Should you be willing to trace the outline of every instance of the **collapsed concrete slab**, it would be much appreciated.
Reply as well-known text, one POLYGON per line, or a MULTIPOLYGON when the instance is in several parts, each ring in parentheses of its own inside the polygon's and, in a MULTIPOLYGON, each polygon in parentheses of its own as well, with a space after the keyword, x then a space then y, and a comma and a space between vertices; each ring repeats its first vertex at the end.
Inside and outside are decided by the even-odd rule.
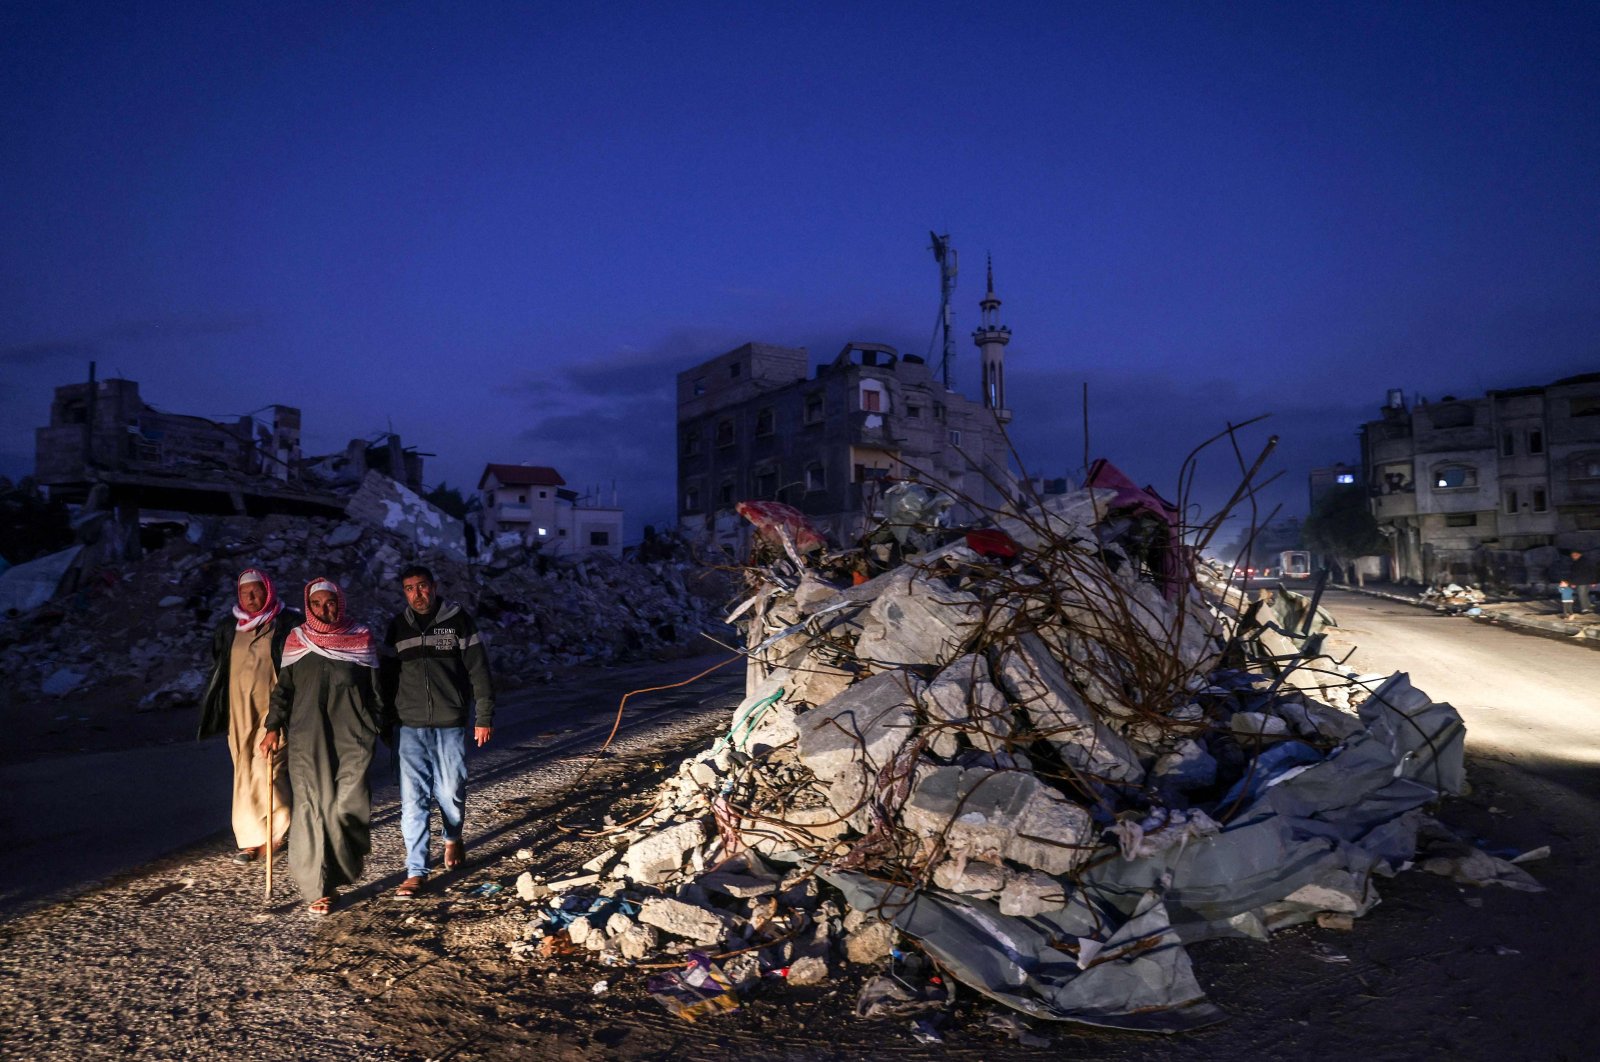
POLYGON ((466 562, 467 555, 464 525, 401 484, 374 470, 367 473, 359 488, 346 505, 346 514, 353 520, 398 534, 414 543, 419 550, 432 551, 456 561, 466 562))
POLYGON ((883 586, 867 611, 855 649, 857 659, 883 667, 902 667, 908 665, 942 665, 962 653, 979 631, 982 619, 978 598, 970 593, 953 589, 907 565, 885 577, 883 586))
POLYGON ((1084 861, 1094 846, 1090 813, 1026 772, 941 767, 921 772, 901 812, 903 826, 928 841, 935 841, 953 856, 993 861, 1000 858, 1055 874, 1066 874, 1084 861))
POLYGON ((682 867, 687 853, 696 846, 705 843, 707 836, 703 822, 697 818, 670 826, 638 841, 629 847, 623 858, 626 876, 633 881, 644 883, 654 883, 668 879, 682 867))
POLYGON ((989 667, 981 655, 969 654, 951 661, 928 686, 923 699, 930 723, 934 724, 930 747, 935 754, 947 759, 955 756, 961 747, 960 739, 964 738, 970 746, 984 752, 994 753, 1006 750, 1013 730, 1012 707, 1002 693, 990 680, 989 667))
POLYGON ((1119 783, 1140 782, 1145 774, 1130 744, 1098 718, 1066 678, 1062 668, 1035 634, 1024 634, 1003 653, 997 677, 1000 686, 1029 717, 1035 730, 1057 750, 1065 761, 1089 777, 1119 783))
POLYGON ((828 783, 827 798, 835 810, 864 825, 866 797, 876 789, 878 776, 910 739, 924 682, 909 673, 889 670, 854 685, 825 705, 798 716, 798 759, 819 778, 828 783))

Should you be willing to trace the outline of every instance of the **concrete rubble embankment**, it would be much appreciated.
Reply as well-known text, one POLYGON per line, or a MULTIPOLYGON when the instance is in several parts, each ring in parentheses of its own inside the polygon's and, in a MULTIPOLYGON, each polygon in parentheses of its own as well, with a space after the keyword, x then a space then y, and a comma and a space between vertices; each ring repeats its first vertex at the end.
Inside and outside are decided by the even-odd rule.
POLYGON ((473 611, 490 642, 497 684, 508 687, 547 680, 562 669, 701 648, 700 631, 720 627, 717 612, 727 593, 725 578, 687 560, 629 561, 598 553, 556 558, 525 549, 489 548, 468 563, 459 522, 437 510, 408 490, 374 473, 353 498, 346 519, 293 516, 189 518, 186 531, 132 562, 76 572, 75 588, 45 595, 20 614, 0 620, 0 668, 16 700, 84 693, 108 683, 145 711, 195 703, 209 674, 210 633, 234 605, 234 579, 243 568, 258 567, 270 573, 285 604, 302 609, 301 588, 314 575, 341 579, 356 617, 381 632, 402 603, 398 575, 404 565, 417 560, 433 569, 443 595, 473 611))
MULTIPOLYGON (((1220 1020, 1194 976, 1185 945, 1217 936, 1262 938, 1303 921, 1341 929, 1379 903, 1379 881, 1411 866, 1423 838, 1440 830, 1424 809, 1463 786, 1465 730, 1456 711, 1412 687, 1405 675, 1352 676, 1321 655, 1322 631, 1333 619, 1298 594, 1229 603, 1226 574, 1187 570, 1168 553, 1171 530, 1106 490, 1085 489, 1000 518, 995 527, 911 554, 879 550, 876 575, 856 585, 820 551, 799 552, 788 535, 770 563, 749 570, 749 595, 734 612, 748 645, 747 693, 721 739, 680 765, 645 816, 610 830, 607 850, 550 886, 525 874, 518 887, 531 916, 510 949, 528 962, 585 949, 609 965, 716 959, 738 990, 779 974, 794 982, 827 980, 846 962, 885 967, 900 988, 867 981, 857 1013, 929 1015, 951 997, 906 979, 907 956, 930 959, 945 976, 1032 1018, 1172 1033, 1220 1020)), ((1476 880, 1538 889, 1520 869, 1471 849, 1494 866, 1476 880)))

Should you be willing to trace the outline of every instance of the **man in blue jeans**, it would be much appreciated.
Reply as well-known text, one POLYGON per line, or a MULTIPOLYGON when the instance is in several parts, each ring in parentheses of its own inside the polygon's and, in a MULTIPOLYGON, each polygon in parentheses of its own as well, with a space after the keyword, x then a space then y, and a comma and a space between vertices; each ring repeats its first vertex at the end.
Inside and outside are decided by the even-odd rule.
POLYGON ((466 746, 469 711, 472 715, 472 738, 480 748, 491 739, 494 701, 486 648, 472 618, 456 603, 440 602, 431 570, 416 564, 401 571, 401 586, 408 606, 390 622, 384 642, 384 678, 386 698, 398 727, 402 809, 401 822, 406 848, 406 878, 395 891, 398 898, 413 898, 423 886, 429 872, 430 813, 437 805, 443 839, 443 866, 447 870, 460 866, 465 858, 463 831, 466 790, 466 746))

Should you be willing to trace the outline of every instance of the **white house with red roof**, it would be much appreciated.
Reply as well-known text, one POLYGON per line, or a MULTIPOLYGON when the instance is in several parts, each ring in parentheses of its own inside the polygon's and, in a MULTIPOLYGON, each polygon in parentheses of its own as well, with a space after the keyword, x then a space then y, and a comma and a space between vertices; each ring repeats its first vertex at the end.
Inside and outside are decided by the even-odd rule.
POLYGON ((615 505, 604 506, 594 494, 584 495, 567 487, 565 480, 555 468, 526 464, 490 463, 486 465, 478 487, 482 500, 479 529, 490 542, 507 533, 517 533, 528 546, 537 544, 551 554, 600 551, 621 555, 623 510, 615 505))

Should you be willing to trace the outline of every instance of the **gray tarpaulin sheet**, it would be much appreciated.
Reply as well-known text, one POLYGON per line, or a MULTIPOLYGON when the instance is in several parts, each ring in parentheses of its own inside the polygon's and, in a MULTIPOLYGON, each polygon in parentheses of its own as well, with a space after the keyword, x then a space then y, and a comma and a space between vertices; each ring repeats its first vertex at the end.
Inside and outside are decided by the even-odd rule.
POLYGON ((1183 943, 1224 935, 1264 936, 1267 930, 1307 919, 1326 909, 1360 914, 1377 901, 1370 876, 1394 873, 1414 853, 1421 806, 1445 793, 1459 793, 1464 779, 1464 725, 1451 705, 1433 702, 1398 672, 1377 688, 1359 709, 1365 728, 1313 763, 1310 746, 1280 745, 1262 755, 1242 786, 1205 811, 1225 827, 1217 834, 1191 838, 1160 853, 1129 861, 1108 845, 1067 890, 1067 909, 1029 918, 1004 916, 992 903, 930 889, 913 891, 845 871, 820 872, 858 910, 875 912, 917 940, 961 982, 1032 1016, 1144 1031, 1181 1031, 1221 1019, 1194 978, 1183 943))

